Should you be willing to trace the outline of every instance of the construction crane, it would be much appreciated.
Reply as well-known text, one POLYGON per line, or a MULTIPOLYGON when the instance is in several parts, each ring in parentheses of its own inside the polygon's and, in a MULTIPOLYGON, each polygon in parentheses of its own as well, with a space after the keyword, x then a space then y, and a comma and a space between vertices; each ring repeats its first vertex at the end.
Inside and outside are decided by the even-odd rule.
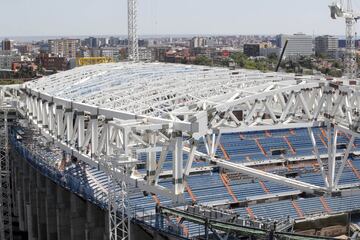
POLYGON ((128 59, 131 61, 139 61, 139 48, 138 44, 137 25, 137 0, 128 0, 128 59))
POLYGON ((345 18, 346 24, 346 46, 344 62, 345 66, 345 72, 346 76, 350 79, 356 79, 357 75, 357 63, 356 59, 355 40, 355 35, 354 28, 356 21, 360 18, 359 14, 354 12, 352 6, 352 0, 347 0, 347 6, 344 5, 343 0, 339 0, 341 1, 335 2, 329 6, 331 11, 331 18, 335 19, 338 18, 345 18))

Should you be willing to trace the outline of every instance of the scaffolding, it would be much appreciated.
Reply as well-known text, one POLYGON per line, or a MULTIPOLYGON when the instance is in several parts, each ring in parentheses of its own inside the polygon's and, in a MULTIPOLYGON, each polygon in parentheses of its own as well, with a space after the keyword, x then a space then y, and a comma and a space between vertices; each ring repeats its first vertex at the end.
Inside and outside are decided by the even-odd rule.
MULTIPOLYGON (((104 168, 108 175, 108 209, 109 219, 109 240, 130 240, 130 226, 131 218, 128 195, 127 190, 127 186, 126 182, 121 178, 116 177, 113 173, 115 160, 109 160, 107 165, 104 168)), ((123 171, 126 172, 126 166, 123 166, 123 171)))
POLYGON ((9 159, 9 154, 8 131, 8 109, 0 107, 0 112, 1 116, 0 123, 0 167, 1 171, 0 186, 1 205, 0 206, 0 239, 9 240, 13 240, 12 223, 11 198, 10 174, 9 159))

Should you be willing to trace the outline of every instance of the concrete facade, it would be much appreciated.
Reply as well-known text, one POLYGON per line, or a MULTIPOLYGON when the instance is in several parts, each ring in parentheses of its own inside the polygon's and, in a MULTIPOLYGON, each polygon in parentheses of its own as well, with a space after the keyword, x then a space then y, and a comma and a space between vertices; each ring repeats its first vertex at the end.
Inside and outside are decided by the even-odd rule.
POLYGON ((287 39, 289 41, 287 47, 285 51, 284 56, 286 58, 290 57, 291 58, 303 56, 310 56, 314 54, 313 40, 312 36, 307 35, 299 33, 298 34, 290 35, 286 35, 282 34, 277 36, 277 46, 281 48, 281 50, 284 46, 287 39))
POLYGON ((325 57, 335 58, 337 57, 338 45, 338 38, 333 36, 326 35, 324 36, 319 36, 315 38, 315 52, 317 56, 321 56, 322 55, 325 57))
POLYGON ((13 198, 14 208, 13 212, 15 219, 19 224, 18 231, 27 234, 29 240, 44 240, 48 239, 55 240, 78 240, 82 239, 89 240, 108 240, 108 217, 106 212, 89 202, 74 194, 62 187, 57 185, 49 179, 42 175, 24 160, 14 153, 11 156, 12 161, 13 191, 13 198))

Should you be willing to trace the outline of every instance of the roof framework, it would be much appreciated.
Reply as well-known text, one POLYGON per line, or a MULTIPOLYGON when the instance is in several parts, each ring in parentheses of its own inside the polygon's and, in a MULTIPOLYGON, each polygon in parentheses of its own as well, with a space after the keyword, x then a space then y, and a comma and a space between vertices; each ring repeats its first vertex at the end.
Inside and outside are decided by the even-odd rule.
POLYGON ((114 174, 145 191, 170 197, 176 202, 181 202, 185 187, 184 182, 192 170, 192 163, 196 158, 208 161, 210 165, 214 165, 261 179, 278 182, 305 192, 323 194, 341 190, 337 183, 352 148, 352 143, 342 153, 337 150, 337 135, 341 132, 345 132, 351 136, 351 142, 359 135, 359 117, 360 95, 358 88, 351 86, 340 86, 317 77, 296 77, 290 74, 264 73, 243 70, 231 71, 227 69, 155 63, 120 63, 84 67, 37 80, 26 84, 22 92, 24 97, 20 100, 20 107, 31 122, 40 129, 42 134, 56 143, 61 149, 92 166, 98 167, 111 163, 114 174), (261 171, 256 171, 252 168, 218 159, 215 153, 220 143, 221 133, 252 131, 285 128, 308 128, 311 136, 311 127, 321 125, 328 128, 328 161, 321 161, 315 140, 313 142, 314 152, 317 158, 325 184, 325 188, 261 171), (172 189, 161 186, 158 181, 168 152, 173 152, 172 174, 174 185, 172 189), (147 175, 139 174, 136 169, 137 155, 140 151, 147 153, 146 165, 147 175), (196 150, 201 140, 205 144, 207 152, 202 154, 196 150), (334 166, 339 152, 342 157, 342 165, 338 171, 334 166), (183 152, 189 152, 189 158, 183 159, 183 152))

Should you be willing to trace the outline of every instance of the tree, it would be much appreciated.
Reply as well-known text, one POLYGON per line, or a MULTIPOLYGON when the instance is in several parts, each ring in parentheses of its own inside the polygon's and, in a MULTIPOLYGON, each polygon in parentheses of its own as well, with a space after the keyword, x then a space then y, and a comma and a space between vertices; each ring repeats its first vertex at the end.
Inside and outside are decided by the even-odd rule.
POLYGON ((195 66, 196 65, 200 65, 211 66, 212 64, 211 58, 210 60, 208 57, 201 55, 202 56, 197 56, 194 61, 195 66))

